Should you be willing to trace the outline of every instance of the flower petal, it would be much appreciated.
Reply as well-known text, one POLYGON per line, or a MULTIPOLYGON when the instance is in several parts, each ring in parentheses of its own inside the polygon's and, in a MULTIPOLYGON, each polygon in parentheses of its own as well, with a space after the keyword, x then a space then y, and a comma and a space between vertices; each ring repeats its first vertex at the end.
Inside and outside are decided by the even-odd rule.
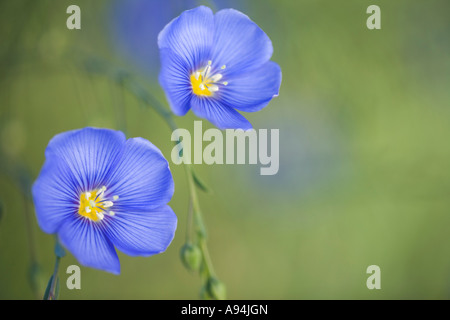
POLYGON ((258 111, 265 107, 270 101, 274 97, 278 96, 282 78, 281 69, 275 62, 269 61, 256 70, 234 79, 230 79, 227 86, 221 88, 221 97, 223 102, 228 106, 246 112, 253 112, 258 111))
POLYGON ((38 224, 45 233, 56 233, 63 221, 69 217, 75 215, 78 209, 78 195, 76 191, 79 187, 72 172, 63 160, 55 156, 47 159, 39 175, 32 188, 32 192, 38 224))
POLYGON ((90 221, 86 218, 80 217, 75 219, 71 219, 64 223, 58 233, 61 242, 76 258, 81 264, 85 266, 99 269, 116 274, 120 274, 120 263, 116 252, 111 242, 106 238, 103 229, 103 224, 90 221))
POLYGON ((174 53, 183 58, 187 64, 191 68, 191 72, 200 67, 205 61, 209 55, 213 38, 214 28, 214 16, 212 11, 208 7, 202 6, 184 12, 165 26, 158 36, 158 45, 160 49, 167 48, 171 49, 174 53))
POLYGON ((181 57, 173 52, 171 49, 161 49, 161 71, 159 77, 159 81, 166 94, 167 99, 174 114, 181 116, 185 115, 190 110, 190 102, 192 94, 192 86, 190 80, 190 74, 189 67, 181 57))
POLYGON ((270 59, 273 53, 273 49, 271 41, 261 28, 246 15, 234 9, 225 9, 216 13, 215 18, 215 31, 212 52, 212 59, 213 63, 217 68, 225 64, 226 68, 222 73, 224 78, 249 71, 262 65, 270 59))
POLYGON ((208 98, 198 97, 194 96, 191 101, 192 111, 199 117, 204 118, 208 120, 213 124, 220 129, 240 129, 247 130, 252 128, 251 123, 235 110, 229 107, 224 105, 217 100, 213 98, 208 98))
POLYGON ((90 127, 66 132, 57 135, 50 141, 46 151, 46 160, 56 156, 64 160, 72 172, 80 191, 92 190, 102 185, 117 157, 119 157, 125 144, 125 135, 121 132, 108 129, 88 128, 90 127))
POLYGON ((108 225, 105 231, 111 241, 117 249, 131 256, 148 256, 164 252, 171 242, 174 236, 177 224, 177 217, 169 206, 165 205, 150 212, 132 212, 130 211, 118 213, 112 218, 108 220, 108 225))
POLYGON ((119 196, 118 201, 114 201, 113 210, 122 212, 135 211, 147 211, 159 207, 168 203, 172 197, 174 190, 174 184, 168 163, 158 148, 143 138, 132 138, 127 140, 123 152, 123 156, 116 163, 105 183, 107 190, 105 193, 105 197, 119 196))

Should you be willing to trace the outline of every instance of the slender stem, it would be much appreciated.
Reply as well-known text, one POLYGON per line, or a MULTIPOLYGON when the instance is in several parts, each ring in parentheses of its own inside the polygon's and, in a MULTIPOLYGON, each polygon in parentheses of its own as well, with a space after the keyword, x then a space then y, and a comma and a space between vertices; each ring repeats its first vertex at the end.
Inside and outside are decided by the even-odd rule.
POLYGON ((190 200, 189 205, 187 220, 186 229, 186 243, 191 243, 192 241, 192 234, 193 216, 193 211, 192 200, 190 200))
MULTIPOLYGON (((196 232, 199 239, 199 245, 204 261, 205 270, 209 276, 214 276, 214 271, 207 247, 206 242, 206 233, 198 198, 196 186, 194 180, 192 166, 183 162, 188 182, 188 186, 190 195, 190 199, 192 206, 193 217, 195 222, 196 232)), ((138 84, 134 82, 129 77, 126 81, 122 81, 121 83, 125 88, 126 86, 142 100, 156 111, 167 123, 172 131, 174 131, 178 128, 174 120, 172 115, 161 103, 146 92, 141 91, 138 84), (139 95, 135 93, 139 92, 139 95)), ((188 220, 192 218, 188 216, 188 220)))
POLYGON ((48 297, 48 300, 55 300, 57 297, 55 295, 56 286, 57 282, 59 267, 61 257, 57 256, 56 257, 55 263, 54 270, 52 278, 52 281, 48 297))
MULTIPOLYGON (((108 66, 105 62, 97 59, 93 59, 86 62, 85 66, 88 72, 99 73, 103 75, 110 75, 122 89, 126 89, 130 92, 134 94, 136 98, 155 111, 164 119, 173 132, 178 129, 171 112, 130 76, 126 72, 114 70, 108 66)), ((199 247, 202 253, 204 270, 209 277, 213 277, 215 274, 206 243, 206 232, 197 194, 197 190, 194 178, 194 173, 191 165, 183 162, 187 178, 189 191, 190 205, 188 215, 188 232, 186 236, 190 241, 193 225, 195 226, 199 247)), ((181 143, 178 138, 176 143, 181 147, 181 143)))
POLYGON ((126 136, 127 134, 127 124, 125 107, 124 86, 120 86, 120 92, 116 92, 115 103, 116 107, 116 111, 117 125, 118 129, 125 133, 126 136))

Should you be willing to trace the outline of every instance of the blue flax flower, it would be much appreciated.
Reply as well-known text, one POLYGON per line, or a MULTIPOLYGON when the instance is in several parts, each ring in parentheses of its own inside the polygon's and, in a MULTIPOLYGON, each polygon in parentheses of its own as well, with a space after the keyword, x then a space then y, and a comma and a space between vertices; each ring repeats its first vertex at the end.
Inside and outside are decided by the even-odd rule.
POLYGON ((173 195, 174 187, 173 180, 167 162, 159 150, 147 140, 140 138, 126 139, 122 132, 108 129, 85 128, 58 134, 50 141, 45 153, 46 160, 32 190, 38 223, 43 231, 49 233, 57 233, 60 241, 78 260, 82 265, 104 270, 116 274, 120 274, 120 264, 115 248, 131 256, 148 256, 163 252, 173 239, 177 222, 175 214, 167 204, 173 195))
POLYGON ((271 40, 259 27, 244 14, 234 9, 219 10, 215 15, 211 10, 203 5, 194 9, 186 11, 172 21, 160 32, 158 39, 161 61, 160 83, 164 90, 172 110, 176 115, 184 115, 191 109, 198 117, 205 118, 221 129, 251 129, 251 125, 237 110, 247 112, 259 111, 267 105, 273 97, 277 96, 281 82, 281 71, 279 66, 270 60, 273 50, 271 40))

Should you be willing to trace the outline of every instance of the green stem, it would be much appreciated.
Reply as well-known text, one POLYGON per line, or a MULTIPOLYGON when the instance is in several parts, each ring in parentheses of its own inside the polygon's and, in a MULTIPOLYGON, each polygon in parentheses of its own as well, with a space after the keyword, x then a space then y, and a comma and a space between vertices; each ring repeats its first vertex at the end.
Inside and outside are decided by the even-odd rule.
POLYGON ((187 221, 186 228, 186 243, 192 243, 192 238, 193 238, 192 234, 193 216, 193 209, 192 202, 190 199, 189 205, 187 221))
MULTIPOLYGON (((187 178, 190 197, 190 201, 192 205, 193 218, 196 229, 196 233, 199 239, 199 245, 204 261, 204 266, 205 270, 209 276, 214 276, 214 271, 206 243, 206 232, 197 194, 196 186, 194 180, 193 170, 191 164, 187 164, 183 162, 187 178)), ((122 81, 121 84, 126 87, 160 115, 167 123, 172 131, 178 130, 178 128, 173 118, 172 113, 167 110, 161 103, 147 92, 141 89, 139 85, 131 79, 127 77, 127 81, 122 81)), ((191 223, 192 215, 188 215, 188 224, 191 225, 191 223)), ((183 142, 175 142, 179 144, 183 142)))
POLYGON ((49 294, 48 296, 48 300, 56 300, 56 298, 57 298, 55 293, 58 276, 60 260, 61 258, 58 256, 56 256, 54 270, 52 278, 52 282, 50 288, 49 294))
MULTIPOLYGON (((115 80, 116 84, 134 94, 137 99, 158 113, 166 122, 173 132, 178 129, 171 112, 136 81, 128 73, 121 70, 115 70, 109 66, 107 62, 97 59, 90 59, 85 61, 85 67, 88 72, 100 74, 108 76, 115 80)), ((194 173, 191 165, 183 162, 184 165, 188 183, 190 206, 188 214, 188 230, 186 238, 191 241, 192 232, 192 228, 195 227, 198 240, 199 247, 202 253, 204 271, 208 277, 214 277, 215 274, 206 243, 206 232, 197 194, 197 189, 194 179, 194 173)), ((178 139, 175 143, 181 147, 182 142, 178 139)))

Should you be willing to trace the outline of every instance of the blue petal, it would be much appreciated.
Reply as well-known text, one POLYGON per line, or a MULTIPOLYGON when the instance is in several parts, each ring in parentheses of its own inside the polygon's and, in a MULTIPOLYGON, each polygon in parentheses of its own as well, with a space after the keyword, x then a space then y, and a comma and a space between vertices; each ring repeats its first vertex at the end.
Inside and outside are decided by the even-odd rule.
POLYGON ((108 175, 116 158, 120 156, 120 152, 125 144, 125 135, 121 132, 108 129, 86 128, 65 132, 57 135, 50 141, 46 151, 46 160, 56 156, 64 160, 72 172, 78 188, 76 192, 80 194, 85 191, 92 190, 101 186, 108 175))
POLYGON ((168 203, 172 197, 174 190, 174 186, 172 176, 167 161, 158 148, 143 138, 133 138, 126 141, 123 151, 123 155, 115 165, 108 178, 105 182, 107 189, 105 193, 105 197, 119 196, 112 209, 114 212, 143 211, 147 211, 159 207, 168 203))
POLYGON ((183 58, 192 71, 194 71, 207 61, 209 58, 214 31, 214 16, 211 10, 203 5, 199 7, 183 12, 180 16, 171 21, 160 33, 158 37, 158 45, 160 49, 169 48, 177 55, 183 58))
POLYGON ((217 100, 213 98, 203 97, 198 97, 194 96, 191 101, 192 107, 192 111, 199 117, 204 118, 208 120, 213 124, 220 129, 240 129, 247 130, 252 128, 252 125, 243 116, 233 109, 224 105, 217 100))
POLYGON ((228 79, 228 85, 221 88, 219 92, 222 100, 227 106, 246 112, 253 112, 258 111, 265 107, 270 101, 274 97, 278 96, 281 83, 282 76, 280 67, 276 63, 269 61, 261 67, 254 71, 233 79, 228 79))
POLYGON ((170 49, 161 49, 161 71, 159 77, 159 81, 166 94, 167 99, 174 114, 181 116, 185 115, 189 111, 192 92, 189 67, 187 65, 184 60, 170 49))
POLYGON ((164 252, 171 242, 174 236, 177 224, 177 217, 169 206, 166 205, 148 212, 134 212, 130 211, 118 213, 108 221, 106 232, 108 237, 117 249, 131 256, 148 256, 164 252))
POLYGON ((56 233, 63 221, 76 215, 79 204, 79 194, 75 191, 79 188, 70 169, 63 160, 56 156, 47 159, 39 175, 32 188, 32 192, 38 224, 43 231, 47 233, 56 233))
POLYGON ((76 258, 81 264, 85 266, 99 269, 116 274, 120 274, 120 263, 116 252, 112 244, 107 238, 102 229, 104 225, 101 223, 96 223, 88 220, 87 218, 80 217, 76 219, 71 219, 64 223, 58 233, 61 242, 76 258))
POLYGON ((257 68, 261 66, 271 58, 273 51, 271 40, 257 24, 250 20, 248 16, 234 9, 225 9, 216 13, 215 18, 215 31, 212 52, 212 59, 214 66, 219 67, 226 64, 226 69, 222 72, 225 81, 228 76, 234 76, 257 68))

